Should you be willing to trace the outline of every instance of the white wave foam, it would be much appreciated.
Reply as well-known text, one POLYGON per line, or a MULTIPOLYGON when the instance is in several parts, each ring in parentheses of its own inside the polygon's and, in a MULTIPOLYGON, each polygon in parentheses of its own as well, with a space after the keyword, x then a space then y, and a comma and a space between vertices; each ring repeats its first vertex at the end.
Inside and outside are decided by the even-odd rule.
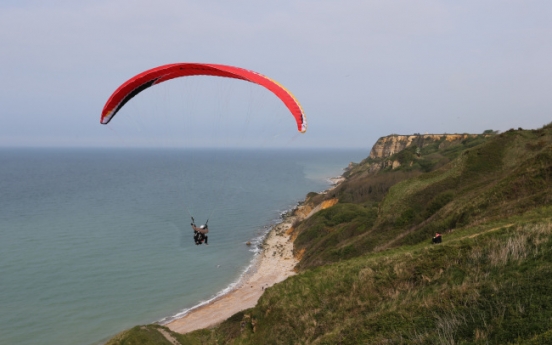
POLYGON ((255 255, 250 264, 245 268, 237 279, 228 286, 214 295, 214 296, 209 299, 202 301, 193 307, 184 309, 177 313, 171 316, 164 318, 156 322, 159 324, 165 325, 175 320, 183 317, 193 311, 201 307, 209 304, 217 300, 227 294, 240 287, 247 279, 251 274, 255 273, 256 269, 256 264, 258 261, 258 255, 255 255))
POLYGON ((251 240, 251 247, 250 251, 254 253, 254 256, 250 263, 241 273, 237 279, 222 290, 209 299, 200 302, 193 307, 184 309, 174 315, 166 317, 156 322, 162 325, 165 325, 175 320, 183 317, 195 310, 211 303, 221 298, 227 294, 242 286, 249 277, 257 271, 260 255, 263 249, 262 244, 265 239, 272 229, 274 229, 278 224, 282 223, 286 216, 292 213, 304 200, 304 199, 295 203, 295 205, 279 212, 279 217, 269 222, 270 224, 263 226, 259 236, 255 237, 251 240))
POLYGON ((262 253, 262 243, 270 231, 283 220, 284 216, 292 211, 295 207, 294 207, 281 212, 279 217, 271 221, 269 225, 265 225, 259 235, 251 240, 251 247, 250 251, 254 253, 254 257, 249 264, 241 273, 237 279, 222 290, 217 293, 212 297, 206 300, 200 302, 196 305, 190 308, 186 308, 175 314, 157 321, 160 325, 165 325, 175 320, 183 317, 195 310, 211 303, 240 287, 252 274, 256 273, 257 268, 257 264, 259 261, 260 253, 262 253))

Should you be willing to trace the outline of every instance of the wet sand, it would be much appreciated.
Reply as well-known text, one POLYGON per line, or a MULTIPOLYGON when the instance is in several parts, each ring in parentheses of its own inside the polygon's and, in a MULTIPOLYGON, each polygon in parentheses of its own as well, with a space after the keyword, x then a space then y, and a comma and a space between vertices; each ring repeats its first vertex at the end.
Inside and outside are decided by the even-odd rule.
POLYGON ((186 315, 167 324, 170 329, 179 333, 187 333, 198 329, 207 328, 220 323, 236 313, 243 310, 254 307, 264 291, 264 289, 284 280, 288 277, 296 274, 293 270, 298 261, 293 256, 293 244, 286 232, 292 225, 295 217, 289 216, 271 230, 266 239, 254 272, 245 278, 243 283, 234 290, 207 304, 191 311, 186 315))

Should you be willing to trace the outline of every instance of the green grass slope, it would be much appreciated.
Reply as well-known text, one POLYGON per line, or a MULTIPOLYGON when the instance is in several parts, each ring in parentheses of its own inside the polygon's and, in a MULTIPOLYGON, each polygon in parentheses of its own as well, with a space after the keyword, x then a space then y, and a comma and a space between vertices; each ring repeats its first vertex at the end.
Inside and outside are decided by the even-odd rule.
MULTIPOLYGON (((221 343, 244 344, 408 344, 518 344, 543 335, 549 331, 552 317, 552 224, 548 221, 534 223, 522 225, 495 224, 469 231, 461 231, 447 237, 445 243, 440 245, 419 244, 367 255, 306 271, 268 290, 254 308, 238 314, 218 328, 196 332, 186 336, 204 344, 221 343)), ((525 222, 523 218, 509 220, 514 223, 525 222)))

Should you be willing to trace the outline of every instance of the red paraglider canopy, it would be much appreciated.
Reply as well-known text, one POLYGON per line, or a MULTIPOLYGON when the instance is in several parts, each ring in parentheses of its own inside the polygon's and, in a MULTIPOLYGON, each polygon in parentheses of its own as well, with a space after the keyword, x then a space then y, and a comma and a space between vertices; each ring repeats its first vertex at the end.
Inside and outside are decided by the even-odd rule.
POLYGON ((281 85, 275 81, 265 76, 253 71, 231 66, 215 64, 189 63, 175 63, 161 66, 148 70, 137 75, 122 84, 111 96, 104 107, 101 116, 101 124, 108 124, 118 111, 131 99, 142 91, 152 86, 168 80, 180 77, 205 75, 210 76, 224 77, 245 80, 262 86, 274 93, 277 97, 281 99, 292 114, 296 121, 298 129, 302 133, 306 131, 307 127, 307 123, 305 115, 299 103, 293 95, 281 85))

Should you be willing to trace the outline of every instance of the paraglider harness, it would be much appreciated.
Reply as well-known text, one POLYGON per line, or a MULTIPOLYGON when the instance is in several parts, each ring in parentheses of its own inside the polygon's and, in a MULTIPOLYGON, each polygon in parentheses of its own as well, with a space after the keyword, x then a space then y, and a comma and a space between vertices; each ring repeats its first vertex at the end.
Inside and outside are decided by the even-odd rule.
POLYGON ((208 231, 208 219, 205 224, 200 227, 200 228, 205 230, 205 232, 198 231, 196 225, 195 226, 195 221, 193 217, 191 217, 192 221, 191 225, 194 231, 194 241, 196 245, 204 244, 203 243, 204 241, 207 246, 208 244, 208 237, 206 234, 208 231))

